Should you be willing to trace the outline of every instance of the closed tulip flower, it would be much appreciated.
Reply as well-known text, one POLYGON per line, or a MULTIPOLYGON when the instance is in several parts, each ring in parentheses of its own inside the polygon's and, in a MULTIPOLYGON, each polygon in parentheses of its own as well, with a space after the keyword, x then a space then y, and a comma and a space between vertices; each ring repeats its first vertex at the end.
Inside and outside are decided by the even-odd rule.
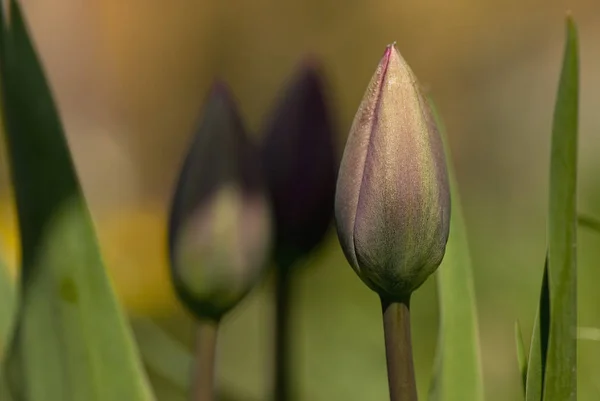
POLYGON ((275 235, 274 257, 276 265, 275 284, 275 336, 274 399, 284 401, 290 399, 291 364, 288 360, 291 310, 293 264, 316 248, 323 239, 332 223, 338 162, 335 146, 333 123, 327 101, 325 80, 318 65, 313 61, 305 62, 280 96, 266 125, 261 151, 267 185, 273 210, 275 235))
POLYGON ((280 98, 266 127, 261 152, 266 180, 274 213, 276 258, 279 264, 288 264, 310 252, 321 242, 332 222, 338 161, 335 147, 333 123, 326 100, 326 87, 320 69, 315 62, 305 62, 280 98))
POLYGON ((383 298, 393 301, 407 299, 439 266, 444 256, 449 230, 450 208, 449 186, 442 140, 427 101, 413 73, 394 45, 389 45, 366 91, 351 128, 340 167, 335 200, 335 218, 341 245, 347 259, 360 278, 383 298))
POLYGON ((225 86, 221 84, 215 86, 208 100, 201 123, 195 135, 181 172, 172 205, 169 230, 169 250, 175 287, 180 297, 195 314, 202 318, 217 320, 225 313, 236 305, 255 283, 267 265, 270 251, 270 212, 263 186, 257 152, 247 136, 234 103, 225 86))

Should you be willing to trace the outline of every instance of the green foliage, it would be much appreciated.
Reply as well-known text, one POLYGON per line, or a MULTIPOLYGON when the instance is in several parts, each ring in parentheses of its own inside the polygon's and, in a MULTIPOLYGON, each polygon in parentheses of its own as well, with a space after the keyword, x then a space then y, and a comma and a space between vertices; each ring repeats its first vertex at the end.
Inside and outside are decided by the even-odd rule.
POLYGON ((190 377, 189 373, 193 364, 193 357, 185 347, 174 340, 158 325, 149 319, 141 318, 132 322, 134 331, 135 331, 142 359, 151 371, 163 378, 180 390, 184 394, 190 387, 189 381, 190 377))
MULTIPOLYGON (((14 282, 11 277, 7 267, 3 260, 0 260, 0 401, 7 399, 8 395, 5 386, 2 385, 3 377, 3 368, 6 351, 11 340, 15 322, 17 309, 18 299, 17 289, 14 282)), ((4 125, 4 117, 2 109, 2 102, 0 98, 0 122, 4 125)))
MULTIPOLYGON (((460 401, 464 400, 481 401, 484 397, 477 319, 476 304, 466 226, 461 207, 458 188, 453 169, 449 146, 445 146, 450 181, 452 205, 452 215, 450 225, 450 233, 444 260, 437 273, 437 279, 440 315, 440 325, 436 358, 436 369, 429 398, 434 401, 460 401)), ((445 128, 431 101, 430 102, 442 136, 446 142, 445 128)))
POLYGON ((521 328, 519 323, 517 320, 515 323, 515 338, 517 357, 518 364, 520 373, 522 378, 523 392, 525 392, 526 385, 527 369, 527 354, 524 346, 521 328))
POLYGON ((552 134, 548 228, 548 250, 544 271, 540 301, 531 342, 527 376, 526 401, 561 401, 577 399, 577 366, 576 357, 577 349, 576 338, 577 314, 576 247, 576 232, 578 220, 576 206, 579 68, 577 35, 575 23, 569 15, 566 25, 566 44, 554 115, 552 134))
POLYGON ((130 400, 144 401, 152 399, 132 337, 116 299, 101 260, 90 216, 75 173, 65 137, 49 88, 17 3, 11 0, 9 24, 1 14, 0 39, 0 63, 7 146, 16 198, 22 248, 21 307, 12 349, 11 364, 18 362, 22 382, 19 390, 28 401, 130 400))
POLYGON ((12 338, 15 324, 17 308, 17 300, 18 298, 17 289, 6 268, 4 263, 0 262, 0 401, 11 401, 12 399, 9 390, 4 370, 5 360, 5 355, 12 338))
POLYGON ((541 401, 542 399, 548 343, 549 334, 550 304, 548 278, 547 259, 546 257, 538 309, 535 319, 531 342, 527 367, 526 382, 526 401, 541 401))
POLYGON ((576 227, 577 221, 576 198, 578 126, 579 70, 578 43, 575 22, 568 16, 566 45, 553 122, 550 179, 550 192, 548 226, 548 271, 550 295, 550 331, 547 362, 544 384, 544 401, 575 401, 577 397, 576 353, 577 301, 576 248, 576 227))
POLYGON ((597 218, 593 216, 582 214, 581 213, 578 217, 578 224, 580 227, 584 227, 593 231, 600 233, 600 220, 597 218))
POLYGON ((2 374, 2 367, 4 360, 5 351, 10 341, 12 334, 14 323, 16 308, 17 295, 15 286, 11 277, 4 263, 0 259, 0 377, 2 374))

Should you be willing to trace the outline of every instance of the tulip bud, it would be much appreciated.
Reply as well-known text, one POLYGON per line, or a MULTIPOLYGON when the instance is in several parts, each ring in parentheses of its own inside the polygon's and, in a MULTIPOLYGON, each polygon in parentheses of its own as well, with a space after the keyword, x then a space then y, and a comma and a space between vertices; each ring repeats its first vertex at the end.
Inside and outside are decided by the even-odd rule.
POLYGON ((246 134, 234 103, 225 86, 216 84, 210 96, 202 119, 182 168, 172 204, 169 228, 169 250, 172 276, 178 295, 195 314, 202 318, 218 319, 237 304, 255 283, 266 266, 270 250, 270 217, 268 204, 261 180, 261 170, 256 151, 246 134))
POLYGON ((323 238, 333 220, 333 212, 338 161, 334 144, 334 132, 331 118, 326 102, 324 82, 319 69, 314 63, 306 63, 288 87, 277 105, 266 129, 261 150, 262 159, 274 214, 276 244, 275 248, 276 258, 286 264, 311 251, 323 238))
POLYGON ((413 73, 394 45, 389 45, 366 91, 351 128, 341 163, 336 192, 335 213, 339 239, 346 258, 362 280, 383 298, 395 301, 405 299, 435 271, 443 259, 449 231, 450 200, 448 179, 442 141, 429 106, 413 73))

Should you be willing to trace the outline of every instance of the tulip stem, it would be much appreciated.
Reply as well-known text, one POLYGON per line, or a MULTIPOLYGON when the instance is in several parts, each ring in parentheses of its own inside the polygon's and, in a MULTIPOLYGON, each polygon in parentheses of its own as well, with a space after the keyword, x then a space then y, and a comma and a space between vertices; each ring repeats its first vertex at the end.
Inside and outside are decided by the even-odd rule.
POLYGON ((289 386, 289 357, 290 351, 289 346, 290 310, 291 272, 288 266, 278 266, 275 273, 275 332, 274 377, 274 401, 290 401, 289 386))
POLYGON ((193 387, 191 401, 215 401, 215 359, 218 329, 218 323, 211 321, 200 321, 197 328, 196 334, 195 357, 195 364, 192 381, 193 387))
POLYGON ((388 378, 390 397, 390 401, 417 401, 417 391, 412 352, 409 299, 408 297, 405 301, 395 302, 390 302, 382 299, 382 306, 388 378))

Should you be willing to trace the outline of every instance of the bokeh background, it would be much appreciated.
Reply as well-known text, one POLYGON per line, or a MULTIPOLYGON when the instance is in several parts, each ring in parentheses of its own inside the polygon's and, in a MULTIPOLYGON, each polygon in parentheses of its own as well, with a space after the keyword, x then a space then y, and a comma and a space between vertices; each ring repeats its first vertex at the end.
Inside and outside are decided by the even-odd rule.
MULTIPOLYGON (((174 0, 170 1, 138 0, 22 0, 24 9, 54 92, 110 272, 119 293, 135 323, 140 316, 154 318, 183 346, 191 346, 192 321, 175 299, 168 278, 165 253, 166 213, 179 164, 211 82, 217 76, 229 83, 237 97, 244 117, 259 141, 260 128, 282 86, 306 53, 321 58, 327 75, 341 152, 355 111, 386 44, 394 42, 435 99, 447 126, 469 231, 474 269, 487 400, 494 401, 521 399, 514 341, 514 321, 520 320, 527 344, 535 313, 544 258, 551 120, 563 47, 565 10, 571 9, 579 25, 581 49, 581 82, 579 210, 600 216, 600 112, 600 3, 594 0, 548 2, 539 0, 476 1, 290 0, 174 0)), ((356 277, 342 256, 333 228, 327 242, 299 268, 294 294, 294 387, 298 400, 384 400, 388 396, 379 301, 356 277)), ((241 400, 263 400, 269 398, 271 362, 271 322, 270 283, 267 279, 225 322, 219 338, 218 384, 241 400)), ((579 247, 579 322, 590 334, 600 325, 600 236, 581 229, 579 247)), ((415 356, 421 395, 427 392, 437 333, 437 302, 433 278, 416 293, 413 305, 415 356)), ((579 342, 579 400, 600 400, 600 342, 588 336, 579 342)), ((4 167, 1 180, 0 225, 3 253, 15 263, 15 221, 8 176, 4 167)), ((183 392, 154 373, 152 379, 161 400, 185 400, 183 392)))

